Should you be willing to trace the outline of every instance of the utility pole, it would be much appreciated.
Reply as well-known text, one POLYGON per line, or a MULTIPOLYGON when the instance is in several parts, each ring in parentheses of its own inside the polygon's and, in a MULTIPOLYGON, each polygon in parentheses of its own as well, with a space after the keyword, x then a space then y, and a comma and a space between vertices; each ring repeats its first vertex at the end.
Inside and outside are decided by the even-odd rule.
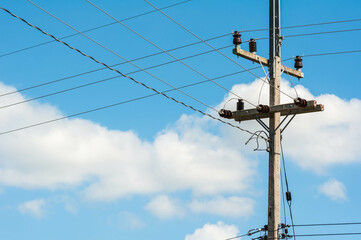
MULTIPOLYGON (((280 112, 271 113, 269 120, 269 166, 268 201, 268 239, 278 239, 278 225, 280 221, 280 153, 281 135, 280 128, 277 129, 280 123, 280 112)), ((280 104, 280 89, 281 71, 280 67, 281 63, 280 58, 280 51, 281 47, 280 40, 280 0, 269 0, 269 64, 270 62, 269 73, 270 86, 274 86, 269 88, 270 93, 269 97, 269 106, 275 106, 280 104)))
POLYGON ((232 52, 238 56, 269 67, 269 106, 260 104, 254 109, 244 109, 243 100, 239 98, 236 111, 222 109, 218 114, 222 117, 239 121, 256 120, 268 133, 268 146, 267 150, 269 153, 269 173, 268 196, 268 223, 267 227, 268 233, 268 238, 273 240, 280 239, 280 193, 280 181, 281 177, 280 168, 281 142, 281 134, 297 114, 301 114, 322 111, 324 108, 322 104, 318 104, 315 100, 308 101, 297 96, 292 103, 284 104, 280 105, 280 94, 281 72, 286 73, 299 79, 304 77, 304 74, 300 71, 302 67, 302 59, 297 56, 295 60, 295 69, 290 68, 281 64, 281 41, 282 39, 280 31, 280 0, 269 0, 269 59, 256 55, 256 43, 252 38, 249 43, 250 51, 243 50, 240 46, 242 42, 240 33, 235 31, 233 43, 236 45, 232 52), (269 118, 269 127, 262 120, 263 118, 269 118), (292 116, 290 120, 281 128, 288 116, 292 116), (285 116, 282 121, 280 116, 285 116))

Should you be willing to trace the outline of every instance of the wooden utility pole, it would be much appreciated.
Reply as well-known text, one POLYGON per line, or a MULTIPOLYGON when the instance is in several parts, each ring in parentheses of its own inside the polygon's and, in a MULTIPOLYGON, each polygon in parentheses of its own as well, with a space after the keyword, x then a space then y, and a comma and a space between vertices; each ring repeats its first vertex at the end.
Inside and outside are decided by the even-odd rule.
MULTIPOLYGON (((296 62, 300 63, 295 65, 297 70, 281 65, 281 47, 280 20, 280 0, 269 0, 269 59, 256 55, 256 46, 251 51, 251 43, 255 44, 254 40, 250 41, 250 52, 246 51, 240 48, 241 42, 240 34, 235 31, 233 43, 236 45, 232 52, 236 55, 252 61, 269 67, 269 106, 261 105, 254 109, 248 109, 246 110, 241 107, 237 111, 233 111, 223 109, 219 112, 220 116, 238 121, 257 120, 268 133, 269 171, 268 204, 268 239, 279 239, 280 221, 280 181, 281 177, 280 168, 281 142, 281 135, 284 129, 297 114, 316 112, 323 111, 324 107, 313 100, 307 101, 298 97, 294 99, 294 103, 280 105, 280 95, 281 91, 280 86, 282 72, 286 73, 294 77, 303 78, 304 74, 299 70, 302 68, 301 59, 297 57, 296 62), (294 115, 282 130, 281 125, 289 115, 294 115), (268 128, 260 119, 263 118, 269 118, 269 124, 268 128), (281 121, 281 116, 287 116, 281 121)), ((242 103, 236 106, 243 106, 242 103)))
MULTIPOLYGON (((281 135, 280 128, 277 129, 280 123, 280 112, 271 113, 269 120, 269 136, 270 140, 269 145, 269 166, 268 201, 268 238, 273 239, 278 239, 278 225, 280 221, 280 153, 281 135)), ((280 52, 281 48, 280 39, 280 0, 269 0, 269 62, 270 63, 269 70, 270 87, 269 104, 272 107, 280 104, 280 98, 281 62, 280 58, 281 56, 280 52)))

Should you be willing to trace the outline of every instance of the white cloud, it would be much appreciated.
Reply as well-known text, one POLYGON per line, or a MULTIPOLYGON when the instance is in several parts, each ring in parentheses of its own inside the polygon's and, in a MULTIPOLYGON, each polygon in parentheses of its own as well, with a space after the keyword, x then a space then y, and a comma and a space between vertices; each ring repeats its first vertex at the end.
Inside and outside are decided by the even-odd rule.
MULTIPOLYGON (((123 131, 111 130, 87 120, 77 119, 68 119, 58 122, 5 135, 0 138, 0 186, 13 186, 31 189, 37 188, 42 189, 77 188, 83 191, 87 198, 100 201, 117 199, 131 194, 150 194, 186 190, 191 190, 195 196, 209 195, 216 196, 223 194, 239 194, 249 190, 256 174, 256 153, 249 154, 252 147, 239 148, 248 139, 249 135, 224 125, 218 125, 207 118, 183 115, 176 124, 157 134, 152 142, 144 141, 131 131, 123 131)), ((297 116, 284 133, 284 150, 287 157, 306 169, 321 172, 333 165, 360 162, 361 154, 358 148, 358 140, 361 136, 361 101, 357 99, 344 100, 332 95, 322 95, 316 98, 305 88, 298 85, 297 90, 300 96, 309 99, 314 98, 325 105, 325 111, 321 113, 306 114, 297 116)), ((63 116, 54 106, 32 102, 5 109, 0 120, 0 131, 3 131, 63 116)), ((250 83, 233 86, 232 91, 254 103, 258 103, 258 94, 261 84, 260 80, 250 83)), ((4 104, 25 100, 20 94, 14 94, 3 100, 4 104)), ((241 127, 258 131, 261 127, 252 122, 241 122, 241 127)), ((281 90, 291 95, 295 91, 283 80, 281 90)), ((261 97, 261 103, 267 103, 267 84, 263 89, 264 93, 261 97)), ((0 84, 0 92, 6 92, 16 90, 0 84)), ((282 102, 293 101, 282 95, 282 102)), ((235 103, 230 102, 227 106, 235 109, 235 103)), ((227 95, 221 105, 230 98, 227 95)))
POLYGON ((162 219, 168 219, 176 217, 180 217, 184 216, 184 210, 176 200, 172 199, 165 195, 160 195, 155 198, 149 203, 147 204, 146 209, 149 211, 153 214, 162 219))
MULTIPOLYGON (((0 185, 7 186, 14 186, 31 189, 43 189, 76 188, 81 189, 88 199, 99 200, 111 200, 134 194, 144 194, 185 190, 190 190, 197 195, 215 195, 225 193, 239 193, 249 189, 256 172, 255 165, 239 149, 229 145, 222 137, 208 132, 207 127, 214 123, 207 119, 185 115, 173 126, 159 133, 152 142, 142 141, 133 131, 123 131, 111 130, 87 120, 77 119, 66 119, 62 121, 5 135, 0 138, 0 185)), ((58 117, 63 116, 56 108, 51 106, 32 102, 9 108, 5 111, 0 119, 0 132, 58 117)), ((12 94, 9 102, 17 102, 25 99, 19 94, 12 94)), ((15 89, 0 84, 0 92, 7 92, 15 89)))
POLYGON ((39 199, 35 200, 29 201, 23 203, 18 206, 18 210, 23 214, 31 215, 32 216, 36 218, 40 218, 43 217, 44 213, 45 200, 43 199, 39 199))
POLYGON ((319 192, 323 194, 333 200, 338 201, 344 200, 347 198, 346 193, 346 189, 345 185, 341 182, 335 179, 330 179, 319 187, 319 192))
POLYGON ((119 215, 120 226, 123 227, 128 228, 133 230, 138 229, 144 228, 146 226, 144 222, 136 215, 132 213, 128 212, 121 212, 119 215))
POLYGON ((187 235, 186 234, 185 240, 216 240, 225 239, 237 236, 239 233, 239 231, 237 227, 233 225, 227 225, 222 222, 218 222, 217 224, 206 224, 201 228, 195 230, 193 234, 187 235))
POLYGON ((217 197, 207 201, 202 201, 196 200, 192 201, 189 205, 190 209, 195 212, 213 214, 222 216, 235 217, 247 217, 253 214, 254 211, 255 201, 249 198, 233 197, 223 198, 225 197, 217 197))

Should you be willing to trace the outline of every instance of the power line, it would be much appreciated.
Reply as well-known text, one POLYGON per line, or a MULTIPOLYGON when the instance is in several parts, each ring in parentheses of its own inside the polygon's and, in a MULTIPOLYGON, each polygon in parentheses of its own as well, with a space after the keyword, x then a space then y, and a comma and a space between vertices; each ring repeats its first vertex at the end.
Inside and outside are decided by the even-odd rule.
MULTIPOLYGON (((102 65, 110 70, 117 72, 120 75, 129 79, 136 83, 141 85, 152 91, 178 103, 184 106, 211 118, 233 127, 250 134, 254 134, 250 131, 234 125, 230 123, 204 112, 174 98, 169 96, 163 92, 161 92, 143 83, 138 81, 133 78, 126 75, 117 70, 110 67, 106 64, 97 60, 94 58, 84 53, 80 50, 71 46, 68 44, 62 41, 50 34, 44 31, 38 27, 31 24, 24 19, 14 14, 8 10, 4 8, 0 7, 4 11, 11 15, 11 16, 20 20, 29 26, 36 29, 42 33, 52 38, 58 42, 63 44, 69 48, 76 51, 85 57, 89 58, 95 62, 102 65)), ((15 129, 0 133, 0 136, 11 132, 20 131, 20 130, 45 124, 48 123, 64 119, 67 117, 63 117, 61 118, 55 119, 44 122, 26 126, 21 128, 15 129)), ((97 111, 93 109, 80 114, 84 114, 88 112, 92 112, 97 111)), ((77 114, 70 115, 70 117, 80 115, 79 113, 77 114)), ((106 107, 102 107, 97 109, 103 109, 106 107)), ((113 107, 116 104, 112 104, 113 107)), ((107 107, 110 107, 109 104, 107 107)))
MULTIPOLYGON (((125 101, 119 102, 112 104, 100 107, 77 113, 62 117, 42 122, 35 124, 29 125, 24 127, 18 128, 3 132, 0 132, 0 135, 2 135, 22 130, 54 122, 81 115, 106 109, 132 102, 159 95, 158 93, 154 93, 154 94, 147 95, 125 101)), ((202 81, 178 87, 178 89, 186 88, 208 82, 208 80, 203 80, 205 81, 202 81)), ((246 71, 241 71, 233 73, 232 73, 218 77, 212 79, 214 80, 219 79, 227 77, 245 72, 246 71)), ((163 91, 163 93, 175 91, 177 89, 171 89, 163 91)), ((245 130, 247 132, 251 134, 254 134, 249 131, 245 130)), ((117 76, 113 78, 118 78, 122 76, 117 76)), ((255 69, 260 67, 256 67, 251 70, 255 69)))
MULTIPOLYGON (((2 94, 0 94, 0 98, 1 97, 8 95, 25 91, 39 87, 59 82, 76 77, 80 76, 99 71, 106 69, 108 68, 104 67, 101 67, 103 68, 100 68, 81 73, 63 78, 60 79, 47 82, 36 85, 34 85, 24 88, 2 94)), ((161 54, 163 54, 163 52, 160 52, 156 53, 137 58, 130 60, 129 61, 129 62, 133 62, 161 54)), ((173 51, 193 45, 201 43, 202 42, 196 42, 198 43, 194 43, 186 45, 167 50, 169 53, 169 51, 173 51)), ((205 52, 198 54, 192 55, 188 57, 182 58, 182 60, 207 53, 209 53, 214 51, 216 50, 212 50, 212 51, 205 52)), ((109 66, 113 67, 128 63, 128 62, 125 61, 123 62, 111 65, 109 66)), ((219 49, 223 49, 234 45, 227 45, 229 46, 219 48, 219 49)), ((166 62, 168 63, 172 63, 177 61, 169 61, 171 62, 166 62)), ((216 37, 214 38, 208 40, 211 40, 216 39, 216 37)))
POLYGON ((330 236, 339 236, 356 235, 361 235, 361 232, 358 232, 354 233, 333 233, 317 234, 311 234, 295 235, 298 237, 313 237, 330 236))
POLYGON ((306 33, 300 34, 288 35, 283 36, 285 37, 295 37, 304 36, 315 35, 326 34, 339 33, 343 32, 360 31, 361 29, 361 28, 356 28, 358 29, 348 29, 340 30, 330 31, 322 32, 306 33))
MULTIPOLYGON (((63 78, 43 83, 36 85, 34 85, 13 91, 1 94, 0 93, 0 97, 1 97, 21 92, 29 90, 47 85, 59 82, 70 79, 76 77, 92 73, 98 71, 106 69, 105 67, 101 68, 100 68, 85 72, 73 75, 63 78)), ((350 51, 332 52, 328 53, 310 54, 304 55, 301 57, 307 57, 324 56, 328 55, 341 54, 356 53, 361 52, 361 50, 352 50, 350 51)), ((180 59, 183 60, 209 53, 214 51, 216 50, 211 50, 209 51, 208 51, 182 58, 180 59)), ((164 52, 159 52, 157 53, 138 58, 130 60, 131 61, 135 61, 149 57, 159 54, 161 54, 164 52)), ((144 68, 147 70, 155 67, 162 66, 167 64, 177 62, 175 61, 170 61, 164 63, 147 68, 144 68)), ((127 63, 128 62, 121 62, 121 63, 110 65, 112 67, 127 63)), ((224 47, 218 48, 218 50, 224 49, 230 47, 234 46, 233 45, 229 45, 224 47)), ((296 57, 292 57, 281 61, 288 61, 295 58, 296 57)), ((256 68, 251 68, 250 70, 258 69, 261 67, 254 67, 256 68)), ((139 71, 137 70, 127 74, 131 74, 134 73, 139 71)), ((179 48, 177 48, 168 50, 166 51, 172 51, 179 48)), ((187 45, 179 47, 182 48, 186 46, 187 45)), ((218 78, 215 78, 211 80, 214 80, 218 78)), ((247 72, 245 71, 240 71, 243 72, 247 72)), ((205 82, 209 82, 207 81, 202 81, 205 82)), ((197 42, 200 43, 202 42, 197 42)), ((241 72, 236 72, 239 73, 241 72)))
MULTIPOLYGON (((0 58, 6 56, 21 52, 27 50, 41 46, 51 43, 56 42, 55 40, 50 40, 52 41, 49 41, 41 43, 31 46, 17 50, 4 54, 0 55, 0 58)), ((153 10, 151 11, 146 12, 123 19, 120 21, 126 21, 143 16, 157 11, 153 10)), ((102 25, 92 28, 82 31, 83 33, 92 31, 106 27, 114 24, 117 22, 113 22, 103 25, 102 25)), ((161 8, 164 9, 165 9, 180 5, 191 1, 192 0, 188 0, 180 2, 161 8)), ((79 33, 74 33, 76 34, 72 34, 62 37, 58 38, 60 39, 64 39, 79 35, 79 33)))
MULTIPOLYGON (((331 22, 314 23, 301 25, 297 25, 285 27, 280 28, 282 29, 287 29, 304 27, 333 24, 344 23, 350 22, 361 21, 361 19, 348 19, 350 20, 330 21, 331 22)), ((52 41, 48 41, 24 48, 0 55, 0 58, 3 57, 24 51, 34 48, 42 46, 56 41, 53 40, 52 41)), ((106 27, 114 24, 118 22, 113 22, 108 24, 107 24, 96 27, 82 31, 82 33, 84 33, 92 31, 106 27)), ((120 20, 121 21, 125 21, 129 20, 149 14, 154 12, 157 10, 154 10, 140 14, 127 18, 120 20)), ((268 31, 271 29, 252 29, 248 30, 242 30, 238 32, 251 32, 264 31, 268 31)), ((186 1, 185 1, 174 4, 161 8, 159 9, 166 9, 175 6, 188 2, 192 0, 188 0, 186 1)), ((225 34, 224 34, 205 40, 207 41, 228 36, 231 34, 229 33, 225 34)), ((59 38, 60 39, 64 39, 79 35, 79 33, 74 33, 76 34, 72 34, 59 38)), ((202 42, 198 42, 196 43, 190 45, 193 45, 198 44, 202 42)))
MULTIPOLYGON (((26 0, 52 17, 69 27, 75 31, 79 33, 88 39, 106 50, 120 58, 129 63, 135 67, 151 76, 156 79, 173 88, 177 89, 177 88, 165 81, 144 69, 132 62, 121 56, 102 44, 98 42, 92 38, 81 32, 69 24, 68 24, 49 12, 42 8, 38 5, 29 0, 26 0)), ((179 92, 198 102, 207 107, 215 111, 215 112, 219 112, 211 106, 192 96, 178 89, 179 92)), ((106 67, 110 70, 117 72, 122 75, 136 82, 134 79, 109 66, 102 62, 96 60, 95 62, 96 62, 106 67)), ((83 54, 92 59, 94 59, 88 55, 84 54, 83 54)), ((82 52, 77 49, 73 48, 75 50, 82 53, 82 52)), ((149 87, 144 84, 145 83, 140 83, 144 86, 149 87)), ((151 89, 154 90, 156 89, 151 89)))
POLYGON ((312 54, 304 55, 301 57, 310 57, 321 56, 330 55, 343 54, 354 53, 361 52, 361 50, 352 50, 350 51, 333 52, 328 53, 312 54))
MULTIPOLYGON (((115 76, 113 77, 107 78, 93 82, 88 83, 65 89, 51 93, 36 97, 17 102, 6 105, 0 106, 0 109, 2 109, 29 102, 40 99, 52 96, 74 90, 105 82, 122 77, 120 76, 115 76)), ((180 89, 208 82, 230 76, 241 73, 246 71, 239 71, 237 72, 236 72, 224 75, 208 80, 198 82, 179 87, 176 89, 180 89)), ((145 70, 147 70, 161 66, 172 63, 177 62, 175 61, 176 60, 164 63, 145 68, 145 70)), ((205 54, 214 51, 212 50, 198 54, 190 56, 183 58, 185 59, 201 55, 201 54, 205 54)), ((137 73, 143 71, 141 70, 137 70, 132 72, 126 73, 126 75, 129 75, 137 73)), ((256 68, 252 68, 252 70, 260 68, 258 67, 254 67, 256 68)), ((168 91, 172 91, 176 90, 175 88, 171 90, 168 91)), ((14 92, 10 92, 10 93, 14 93, 17 91, 12 91, 14 92)))
POLYGON ((294 225, 292 226, 299 227, 308 227, 312 226, 310 227, 317 226, 334 226, 351 225, 361 225, 361 222, 345 222, 343 223, 324 223, 308 224, 300 224, 294 225))
MULTIPOLYGON (((86 0, 86 1, 97 9, 105 14, 135 34, 140 37, 144 40, 152 45, 165 53, 169 56, 171 57, 185 66, 201 76, 206 79, 210 81, 221 88, 234 95, 242 99, 239 95, 233 92, 216 82, 215 82, 208 77, 189 65, 184 62, 168 52, 163 49, 156 44, 151 41, 137 32, 136 31, 125 24, 121 22, 105 11, 88 0, 86 0)), ((243 100, 246 101, 250 104, 256 107, 257 106, 247 100, 243 100)), ((217 51, 219 50, 215 49, 213 50, 217 51)))
MULTIPOLYGON (((272 87, 281 93, 282 93, 292 99, 294 99, 294 98, 274 86, 273 86, 265 80, 261 78, 243 66, 237 62, 221 52, 201 38, 195 34, 171 17, 155 6, 148 1, 147 0, 143 0, 146 2, 155 9, 161 13, 176 24, 195 37, 204 43, 208 46, 215 50, 220 54, 237 65, 238 66, 245 70, 257 78, 260 79, 265 82, 271 87, 272 87)), ((85 0, 87 1, 89 0, 85 0)))
MULTIPOLYGON (((281 138, 280 144, 282 160, 282 163, 284 171, 284 175, 286 187, 287 193, 292 194, 289 192, 289 188, 287 176, 285 163, 284 156, 282 140, 281 138)), ((289 208, 290 217, 292 225, 291 224, 294 236, 293 234, 293 236, 294 240, 296 240, 295 236, 295 232, 293 216, 291 204, 292 204, 292 199, 288 200, 287 198, 287 204, 289 208)))

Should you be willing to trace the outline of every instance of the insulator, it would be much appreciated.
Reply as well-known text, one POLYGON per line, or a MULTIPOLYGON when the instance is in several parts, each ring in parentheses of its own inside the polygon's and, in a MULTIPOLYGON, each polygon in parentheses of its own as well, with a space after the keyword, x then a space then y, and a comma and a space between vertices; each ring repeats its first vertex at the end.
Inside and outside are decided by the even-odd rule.
POLYGON ((284 231, 285 231, 285 234, 288 234, 288 229, 286 227, 284 231))
POLYGON ((237 105, 236 109, 239 110, 237 111, 244 110, 244 101, 242 99, 238 99, 237 105))
POLYGON ((252 53, 256 53, 257 51, 257 44, 255 40, 254 39, 250 39, 249 44, 249 51, 252 53))
POLYGON ((301 70, 299 69, 303 68, 302 60, 300 56, 296 56, 295 60, 295 64, 294 66, 297 70, 301 70))
POLYGON ((241 38, 241 34, 237 31, 235 31, 233 35, 233 44, 236 46, 240 45, 242 42, 241 38))
POLYGON ((295 100, 294 98, 294 102, 297 106, 302 107, 306 107, 307 105, 307 100, 300 98, 296 98, 295 100))
POLYGON ((286 194, 286 199, 288 202, 292 201, 291 192, 287 191, 286 194))
POLYGON ((219 115, 222 117, 227 118, 231 118, 232 116, 232 111, 223 109, 222 108, 219 112, 219 115))
POLYGON ((285 239, 286 237, 286 235, 282 233, 280 237, 281 239, 285 239))
POLYGON ((268 113, 270 111, 270 107, 269 106, 260 104, 261 105, 258 105, 256 109, 257 109, 258 112, 263 113, 268 113))

